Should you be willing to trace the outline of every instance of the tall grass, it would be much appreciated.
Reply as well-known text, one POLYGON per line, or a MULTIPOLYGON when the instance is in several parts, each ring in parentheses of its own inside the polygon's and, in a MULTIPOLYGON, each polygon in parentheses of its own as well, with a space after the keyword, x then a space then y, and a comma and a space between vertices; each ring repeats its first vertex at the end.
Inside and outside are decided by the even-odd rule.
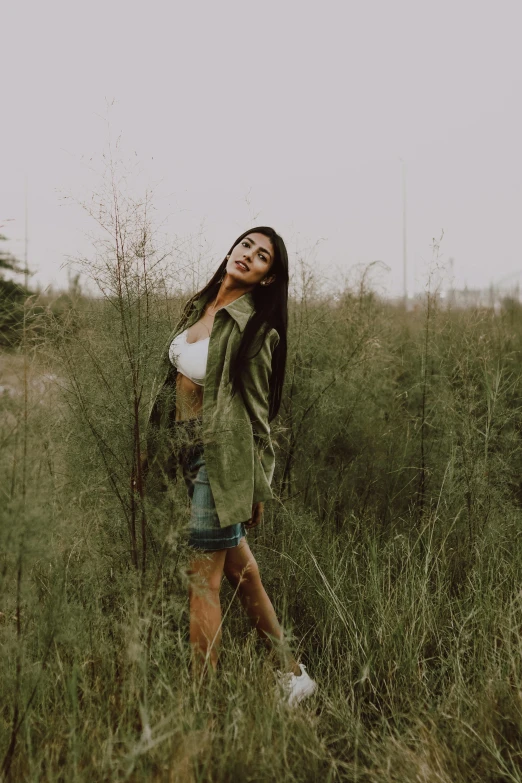
POLYGON ((43 312, 34 331, 28 317, 24 351, 2 354, 0 584, 1 701, 0 746, 3 779, 38 781, 149 780, 182 781, 467 781, 522 781, 522 591, 520 397, 522 310, 512 301, 501 311, 440 309, 435 296, 412 313, 384 302, 363 284, 334 298, 323 296, 307 274, 292 304, 288 375, 282 412, 273 427, 277 449, 276 494, 263 527, 248 534, 267 586, 296 651, 319 684, 318 696, 292 712, 280 706, 274 693, 273 664, 260 647, 228 585, 223 585, 224 631, 218 677, 193 682, 189 670, 184 527, 187 507, 183 489, 175 483, 161 500, 144 492, 139 471, 144 419, 158 355, 182 301, 164 299, 156 251, 125 231, 121 205, 113 210, 121 225, 100 257, 111 262, 97 269, 103 297, 76 302, 73 328, 42 327, 43 312))

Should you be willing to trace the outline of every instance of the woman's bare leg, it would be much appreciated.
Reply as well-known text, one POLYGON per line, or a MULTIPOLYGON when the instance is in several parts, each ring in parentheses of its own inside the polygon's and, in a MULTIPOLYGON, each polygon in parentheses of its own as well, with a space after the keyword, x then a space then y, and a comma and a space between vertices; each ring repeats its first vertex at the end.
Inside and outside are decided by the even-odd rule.
POLYGON ((256 561, 245 538, 242 538, 238 546, 226 550, 224 565, 224 573, 233 588, 238 590, 240 600, 252 624, 267 646, 275 650, 280 657, 284 669, 300 675, 301 671, 295 659, 290 652, 284 639, 284 635, 271 602, 262 584, 258 566, 256 561))
POLYGON ((221 608, 219 594, 227 550, 221 550, 196 556, 191 560, 188 572, 189 576, 190 622, 190 640, 193 656, 193 665, 195 672, 200 672, 208 659, 214 671, 217 665, 219 644, 221 639, 221 608))

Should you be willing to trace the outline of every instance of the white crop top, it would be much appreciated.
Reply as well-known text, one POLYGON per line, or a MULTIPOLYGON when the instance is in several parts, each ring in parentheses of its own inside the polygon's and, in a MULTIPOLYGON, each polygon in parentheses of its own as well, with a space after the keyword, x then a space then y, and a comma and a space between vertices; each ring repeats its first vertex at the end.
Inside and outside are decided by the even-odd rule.
POLYGON ((203 386, 205 378, 209 344, 209 337, 190 343, 187 342, 187 329, 174 338, 169 348, 169 359, 174 366, 184 375, 198 385, 203 386))

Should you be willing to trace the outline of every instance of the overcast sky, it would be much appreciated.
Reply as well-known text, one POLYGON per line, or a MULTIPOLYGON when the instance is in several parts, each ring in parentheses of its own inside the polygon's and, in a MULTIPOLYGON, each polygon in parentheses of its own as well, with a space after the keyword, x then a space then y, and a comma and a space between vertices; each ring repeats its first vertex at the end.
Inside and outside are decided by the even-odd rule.
POLYGON ((113 140, 121 134, 121 155, 140 168, 135 187, 154 186, 157 209, 167 235, 180 237, 197 235, 210 255, 220 261, 234 238, 255 222, 273 225, 286 240, 292 259, 307 252, 324 275, 334 281, 355 266, 379 259, 391 269, 380 278, 388 293, 400 292, 402 284, 402 204, 401 159, 406 162, 409 289, 422 286, 433 238, 443 233, 441 261, 454 258, 455 285, 484 286, 516 277, 522 268, 520 229, 522 212, 522 3, 478 0, 318 2, 228 2, 73 2, 6 0, 2 9, 2 110, 0 160, 0 232, 10 237, 9 250, 24 257, 24 181, 28 180, 29 262, 41 283, 65 283, 65 258, 89 253, 89 222, 80 208, 62 200, 65 193, 84 200, 97 188, 110 125, 113 140))

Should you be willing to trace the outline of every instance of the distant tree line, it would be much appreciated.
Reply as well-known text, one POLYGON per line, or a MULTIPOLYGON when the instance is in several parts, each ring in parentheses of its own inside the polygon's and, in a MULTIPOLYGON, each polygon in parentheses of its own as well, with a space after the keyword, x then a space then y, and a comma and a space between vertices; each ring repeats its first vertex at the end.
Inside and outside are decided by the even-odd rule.
MULTIPOLYGON (((5 271, 20 274, 24 271, 18 259, 11 253, 2 249, 0 244, 0 347, 7 347, 13 346, 19 341, 22 332, 24 304, 30 292, 27 288, 14 280, 5 278, 5 271)), ((7 241, 7 237, 0 233, 0 243, 7 241)))

